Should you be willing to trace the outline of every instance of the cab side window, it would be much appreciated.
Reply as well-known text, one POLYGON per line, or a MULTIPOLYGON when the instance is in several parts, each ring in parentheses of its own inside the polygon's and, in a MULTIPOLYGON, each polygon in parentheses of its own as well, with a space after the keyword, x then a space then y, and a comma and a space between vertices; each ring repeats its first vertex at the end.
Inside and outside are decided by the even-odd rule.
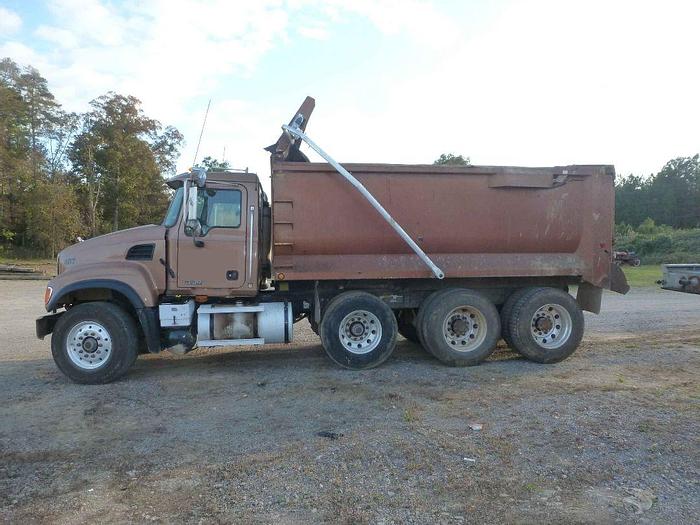
POLYGON ((242 198, 240 190, 226 189, 198 188, 197 216, 202 226, 202 234, 206 235, 211 228, 236 228, 240 227, 241 221, 241 208, 242 198))

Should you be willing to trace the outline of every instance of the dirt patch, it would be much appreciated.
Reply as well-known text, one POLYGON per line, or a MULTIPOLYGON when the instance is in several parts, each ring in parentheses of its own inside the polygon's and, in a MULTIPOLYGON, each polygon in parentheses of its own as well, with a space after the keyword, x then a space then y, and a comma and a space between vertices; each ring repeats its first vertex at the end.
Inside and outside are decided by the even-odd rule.
POLYGON ((581 349, 565 362, 547 366, 529 363, 502 346, 485 365, 463 369, 446 368, 412 343, 401 341, 393 358, 377 369, 357 373, 337 368, 326 358, 316 336, 303 324, 298 325, 294 344, 283 348, 199 351, 184 357, 144 356, 125 379, 106 386, 79 386, 66 381, 51 362, 48 342, 33 339, 33 319, 42 313, 43 283, 1 282, 0 293, 14 308, 0 310, 0 519, 11 522, 283 522, 408 523, 523 522, 627 522, 670 523, 693 522, 700 513, 698 487, 700 437, 700 315, 696 296, 646 290, 623 297, 606 294, 603 315, 587 316, 588 332, 581 349))

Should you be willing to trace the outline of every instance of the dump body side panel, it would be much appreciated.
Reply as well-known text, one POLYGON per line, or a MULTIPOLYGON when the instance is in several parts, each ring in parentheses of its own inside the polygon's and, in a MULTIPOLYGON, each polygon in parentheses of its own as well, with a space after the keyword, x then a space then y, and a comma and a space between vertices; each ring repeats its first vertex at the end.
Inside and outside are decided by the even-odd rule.
MULTIPOLYGON (((571 166, 547 168, 473 167, 419 165, 345 164, 446 274, 446 278, 542 276, 576 276, 596 286, 608 287, 614 206, 612 166, 571 166)), ((431 276, 430 271, 360 194, 329 166, 322 163, 272 162, 273 236, 273 265, 276 278, 290 280, 425 278, 431 276)))

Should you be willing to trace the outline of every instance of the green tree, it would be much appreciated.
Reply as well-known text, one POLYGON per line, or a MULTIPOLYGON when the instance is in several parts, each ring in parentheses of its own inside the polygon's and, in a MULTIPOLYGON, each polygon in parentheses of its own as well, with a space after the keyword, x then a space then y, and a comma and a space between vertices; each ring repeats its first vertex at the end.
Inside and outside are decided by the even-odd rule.
POLYGON ((45 146, 43 140, 55 128, 60 124, 61 116, 59 110, 59 105, 50 91, 46 79, 41 76, 37 70, 28 65, 22 72, 16 80, 16 85, 24 101, 31 152, 30 160, 32 168, 32 175, 36 177, 45 159, 45 146))
POLYGON ((220 161, 210 156, 207 156, 202 159, 201 164, 204 167, 209 171, 224 170, 230 169, 230 165, 228 161, 224 160, 220 161))
POLYGON ((81 129, 72 145, 69 157, 73 165, 73 171, 87 197, 87 219, 94 236, 103 226, 110 225, 112 230, 158 221, 167 206, 168 194, 162 174, 173 173, 176 159, 184 137, 173 127, 162 128, 159 122, 146 116, 142 110, 140 101, 134 97, 109 93, 91 102, 92 111, 83 118, 81 129))
POLYGON ((443 152, 438 159, 433 162, 434 165, 458 165, 467 166, 471 165, 470 158, 459 155, 455 155, 451 153, 444 154, 443 152))
POLYGON ((700 226, 700 156, 696 155, 692 157, 680 157, 669 161, 653 179, 650 186, 652 212, 651 216, 657 223, 669 225, 675 228, 690 228, 700 226))
POLYGON ((27 225, 26 211, 23 204, 26 193, 36 177, 36 170, 42 162, 42 149, 38 141, 39 136, 38 117, 34 117, 33 107, 36 107, 36 100, 31 101, 27 99, 27 93, 32 90, 30 81, 35 78, 34 72, 21 68, 9 58, 0 60, 0 224, 2 224, 2 240, 6 243, 11 241, 13 245, 26 245, 27 241, 26 229, 27 225))
POLYGON ((616 222, 629 224, 633 226, 638 226, 643 220, 649 216, 650 210, 650 188, 649 179, 645 179, 639 176, 632 175, 616 180, 615 188, 616 222))
POLYGON ((55 257, 58 251, 76 240, 77 235, 82 231, 83 227, 77 195, 72 187, 63 180, 56 178, 49 181, 41 180, 26 194, 26 206, 28 222, 28 234, 34 245, 42 251, 44 255, 55 257))
POLYGON ((616 180, 616 221, 638 226, 648 217, 654 220, 656 224, 671 226, 675 228, 690 228, 700 226, 700 155, 689 157, 680 157, 669 161, 659 173, 646 178, 632 175, 616 180))

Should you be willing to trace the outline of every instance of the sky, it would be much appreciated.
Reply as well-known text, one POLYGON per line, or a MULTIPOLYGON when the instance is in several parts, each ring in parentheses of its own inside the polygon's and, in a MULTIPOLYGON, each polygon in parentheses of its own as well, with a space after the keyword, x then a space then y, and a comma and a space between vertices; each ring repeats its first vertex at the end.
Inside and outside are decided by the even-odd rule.
POLYGON ((181 172, 192 166, 207 103, 212 101, 198 157, 209 155, 258 173, 269 189, 269 156, 262 148, 272 143, 307 94, 316 98, 316 108, 307 128, 308 136, 340 162, 430 163, 446 151, 471 157, 473 164, 541 166, 573 164, 615 164, 619 175, 657 173, 670 158, 700 153, 700 1, 589 0, 474 1, 382 0, 146 0, 0 0, 0 56, 37 67, 62 105, 69 111, 85 111, 91 100, 109 91, 137 96, 148 116, 178 128, 187 140, 177 167, 181 172))

